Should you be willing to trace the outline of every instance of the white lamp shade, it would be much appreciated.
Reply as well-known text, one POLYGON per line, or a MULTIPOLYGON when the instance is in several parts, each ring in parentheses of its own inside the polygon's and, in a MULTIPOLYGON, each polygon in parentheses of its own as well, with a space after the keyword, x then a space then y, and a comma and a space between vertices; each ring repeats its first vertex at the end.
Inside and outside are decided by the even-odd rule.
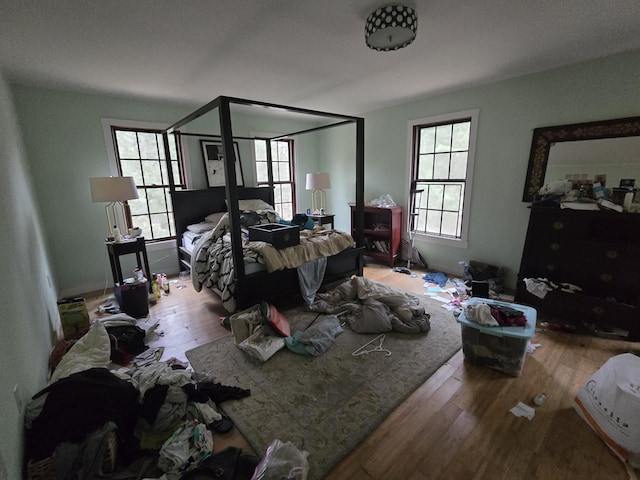
POLYGON ((90 179, 92 202, 122 202, 128 200, 140 198, 133 177, 96 177, 90 179))
POLYGON ((308 173, 306 176, 306 190, 322 190, 331 188, 330 176, 329 173, 308 173))

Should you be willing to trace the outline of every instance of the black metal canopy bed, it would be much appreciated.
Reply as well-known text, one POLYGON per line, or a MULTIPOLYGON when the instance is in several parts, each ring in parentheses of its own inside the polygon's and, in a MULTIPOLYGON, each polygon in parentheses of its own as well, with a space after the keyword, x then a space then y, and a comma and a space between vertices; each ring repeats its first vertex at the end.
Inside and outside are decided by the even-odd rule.
POLYGON ((190 270, 195 289, 209 288, 219 293, 226 309, 231 312, 247 308, 261 301, 279 305, 300 295, 299 264, 312 261, 321 255, 326 259, 320 285, 327 286, 355 274, 361 276, 363 272, 364 180, 364 119, 355 117, 243 99, 221 96, 176 122, 163 133, 166 159, 170 159, 169 136, 174 135, 184 138, 216 138, 221 145, 225 185, 195 190, 176 187, 170 160, 167 164, 172 200, 180 270, 190 270), (259 224, 274 223, 274 181, 270 142, 280 138, 297 136, 347 125, 355 125, 355 192, 356 208, 353 237, 346 233, 315 228, 308 232, 300 232, 300 245, 276 251, 271 244, 248 241, 245 227, 248 216, 259 224), (254 140, 258 137, 233 135, 232 114, 237 111, 245 115, 280 112, 313 120, 315 126, 269 138, 258 138, 267 142, 267 158, 268 186, 250 187, 238 184, 236 149, 233 144, 237 140, 254 140), (196 133, 192 131, 202 123, 202 117, 210 112, 215 116, 214 133, 196 133), (299 260, 294 260, 293 249, 315 248, 314 253, 302 253, 299 260), (207 221, 215 225, 199 233, 195 231, 207 221), (319 241, 331 247, 318 247, 319 241))

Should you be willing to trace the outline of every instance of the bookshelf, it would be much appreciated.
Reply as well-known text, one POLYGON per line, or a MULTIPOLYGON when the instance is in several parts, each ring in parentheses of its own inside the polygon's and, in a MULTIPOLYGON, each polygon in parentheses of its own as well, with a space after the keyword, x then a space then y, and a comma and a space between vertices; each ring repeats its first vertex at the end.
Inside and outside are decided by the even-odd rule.
MULTIPOLYGON (((386 263, 393 267, 395 262, 399 255, 401 242, 402 208, 398 206, 385 208, 380 207, 364 206, 364 245, 366 249, 364 255, 381 262, 386 263)), ((354 235, 355 221, 355 206, 351 204, 351 215, 352 235, 354 235)))

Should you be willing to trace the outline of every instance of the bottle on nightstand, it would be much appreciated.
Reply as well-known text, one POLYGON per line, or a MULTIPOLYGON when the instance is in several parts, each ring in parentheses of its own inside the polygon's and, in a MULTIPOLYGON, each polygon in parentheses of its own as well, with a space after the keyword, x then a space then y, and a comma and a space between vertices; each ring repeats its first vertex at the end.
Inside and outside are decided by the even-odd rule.
POLYGON ((156 298, 156 300, 159 300, 161 295, 159 281, 160 275, 152 274, 152 290, 156 298))

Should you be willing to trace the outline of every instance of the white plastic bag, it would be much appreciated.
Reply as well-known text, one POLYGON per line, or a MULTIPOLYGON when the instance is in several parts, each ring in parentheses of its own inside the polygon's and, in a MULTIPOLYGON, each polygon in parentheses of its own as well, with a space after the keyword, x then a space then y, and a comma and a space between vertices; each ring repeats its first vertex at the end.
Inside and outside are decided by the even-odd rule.
POLYGON ((292 442, 283 442, 277 439, 269 444, 262 459, 255 470, 251 480, 306 480, 308 475, 309 465, 307 460, 308 452, 299 450, 292 442))
POLYGON ((620 459, 634 468, 640 468, 640 399, 640 357, 630 353, 625 353, 610 358, 579 390, 575 400, 574 407, 579 414, 594 430, 620 459))

